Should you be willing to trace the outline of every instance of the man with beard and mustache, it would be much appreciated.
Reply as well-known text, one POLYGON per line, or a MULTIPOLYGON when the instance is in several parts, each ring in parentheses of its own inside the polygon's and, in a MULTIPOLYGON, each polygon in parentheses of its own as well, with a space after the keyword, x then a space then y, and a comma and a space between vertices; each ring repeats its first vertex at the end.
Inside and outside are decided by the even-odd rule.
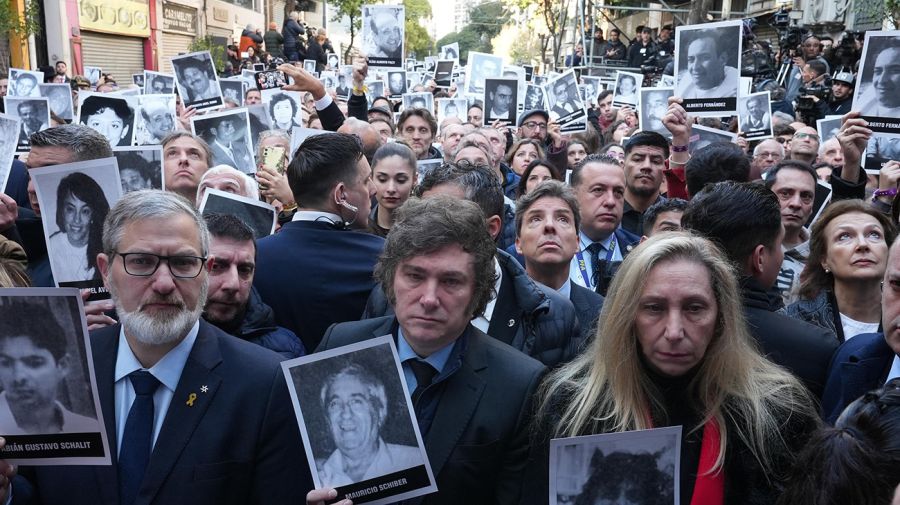
MULTIPOLYGON (((111 467, 47 466, 33 469, 22 484, 14 483, 17 501, 50 504, 140 503, 189 504, 301 503, 311 483, 287 389, 276 353, 232 337, 200 319, 208 291, 208 274, 216 259, 209 254, 209 235, 203 219, 189 203, 178 196, 156 190, 142 190, 121 198, 109 213, 103 238, 104 251, 96 258, 121 323, 91 333, 92 353, 108 437, 118 454, 111 467)), ((0 478, 0 500, 6 501, 10 482, 0 478)), ((0 474, 10 476, 9 463, 0 460, 0 474)))
POLYGON ((215 259, 209 273, 209 293, 203 316, 205 320, 232 335, 277 352, 289 359, 305 355, 305 349, 296 334, 275 324, 273 311, 260 297, 258 293, 252 286, 255 270, 256 245, 252 229, 235 216, 222 214, 209 214, 205 218, 210 234, 210 253, 215 259))
POLYGON ((655 132, 643 131, 629 138, 624 148, 625 154, 624 167, 626 179, 626 184, 624 198, 624 207, 621 224, 622 228, 636 235, 640 236, 644 234, 643 225, 643 219, 644 211, 661 198, 660 189, 663 179, 663 172, 666 168, 665 162, 669 155, 668 141, 661 135, 655 132))

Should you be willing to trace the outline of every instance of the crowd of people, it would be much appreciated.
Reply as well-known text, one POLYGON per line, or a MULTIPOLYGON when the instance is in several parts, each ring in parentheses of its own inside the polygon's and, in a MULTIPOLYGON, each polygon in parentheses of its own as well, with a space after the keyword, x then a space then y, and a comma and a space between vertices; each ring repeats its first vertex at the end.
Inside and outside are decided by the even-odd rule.
MULTIPOLYGON (((326 67, 327 35, 320 29, 309 37, 293 12, 281 31, 247 28, 229 53, 225 74, 269 58, 291 81, 282 90, 302 93, 305 125, 286 120, 254 134, 256 173, 243 173, 190 128, 197 111, 179 102, 169 130, 161 136, 163 189, 129 191, 110 208, 95 208, 92 194, 67 190, 54 217, 42 214, 30 175, 48 167, 112 157, 114 144, 99 128, 54 118, 50 127, 27 130, 30 150, 13 162, 0 207, 0 287, 55 286, 47 248, 68 248, 72 263, 104 281, 112 299, 84 303, 103 413, 113 452, 113 466, 15 466, 0 460, 0 500, 9 503, 327 503, 339 496, 331 487, 314 489, 312 474, 356 481, 387 458, 415 458, 413 451, 382 440, 384 386, 358 370, 340 371, 366 400, 354 406, 322 387, 335 447, 327 460, 310 469, 279 362, 390 334, 397 346, 419 429, 438 488, 424 503, 546 503, 550 492, 550 439, 682 425, 679 488, 681 503, 726 504, 900 504, 900 243, 895 243, 900 209, 900 159, 887 159, 878 176, 866 174, 865 151, 873 133, 859 111, 850 111, 854 69, 844 69, 833 78, 833 100, 816 106, 842 115, 840 128, 828 138, 793 114, 791 89, 772 90, 772 138, 692 145, 693 124, 737 132, 739 118, 693 118, 678 95, 654 106, 655 129, 641 124, 633 107, 613 108, 611 90, 589 98, 584 132, 565 134, 545 107, 521 111, 513 123, 484 124, 484 104, 470 99, 466 117, 437 118, 427 106, 400 110, 400 100, 367 94, 371 71, 364 56, 354 59, 347 101, 302 66, 304 58, 326 67), (209 188, 268 202, 278 209, 278 232, 258 240, 238 215, 201 215, 196 208, 209 188), (268 166, 261 153, 280 147, 282 171, 268 166), (322 130, 292 147, 292 131, 302 127, 322 130), (60 234, 45 240, 41 224, 46 218, 58 221, 60 234), (150 408, 139 440, 135 412, 150 408), (830 189, 830 203, 817 202, 823 181, 830 189)), ((656 41, 647 28, 629 49, 615 30, 596 32, 591 53, 640 65, 650 52, 672 54, 672 27, 663 27, 656 41)), ((643 483, 596 474, 573 503, 618 503, 637 494, 643 483)), ((792 68, 806 84, 832 75, 818 37, 809 36, 792 68)), ((11 315, 4 314, 0 334, 0 379, 4 392, 15 388, 6 378, 11 315)), ((466 95, 427 79, 409 89, 440 98, 466 95)), ((68 77, 65 62, 48 79, 70 79, 73 90, 92 88, 83 76, 68 77)), ((249 87, 242 98, 245 106, 263 103, 260 89, 249 87)), ((117 91, 113 76, 104 76, 94 90, 117 91)))

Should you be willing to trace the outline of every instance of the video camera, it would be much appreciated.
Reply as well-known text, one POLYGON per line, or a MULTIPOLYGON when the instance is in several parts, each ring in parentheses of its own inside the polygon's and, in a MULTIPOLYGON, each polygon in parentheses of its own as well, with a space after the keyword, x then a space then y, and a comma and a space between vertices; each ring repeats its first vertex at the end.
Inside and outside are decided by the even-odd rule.
POLYGON ((814 111, 817 105, 812 97, 816 97, 825 104, 832 99, 832 90, 829 84, 823 82, 816 84, 803 86, 799 88, 799 94, 797 101, 796 110, 801 113, 814 111))

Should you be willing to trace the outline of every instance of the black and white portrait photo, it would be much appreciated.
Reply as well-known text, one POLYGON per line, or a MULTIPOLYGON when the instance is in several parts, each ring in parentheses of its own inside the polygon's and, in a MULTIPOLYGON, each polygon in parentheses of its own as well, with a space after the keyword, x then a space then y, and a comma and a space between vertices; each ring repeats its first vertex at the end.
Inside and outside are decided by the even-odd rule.
POLYGON ((474 98, 480 99, 484 92, 485 80, 489 78, 498 78, 502 77, 503 60, 501 56, 470 51, 468 54, 468 63, 466 75, 466 80, 464 89, 466 94, 474 98))
POLYGON ((107 296, 96 260, 98 253, 102 252, 102 231, 104 221, 110 209, 121 196, 122 191, 116 158, 103 159, 52 166, 31 174, 40 207, 47 248, 54 280, 58 287, 74 287, 98 289, 107 296))
POLYGON ((543 88, 540 86, 532 84, 528 84, 526 87, 525 106, 525 111, 543 109, 547 109, 545 94, 543 88))
POLYGON ((210 188, 206 188, 202 194, 199 210, 205 216, 211 214, 225 214, 235 216, 253 230, 255 239, 259 240, 274 233, 278 211, 270 204, 225 191, 210 188))
POLYGON ((865 156, 864 168, 867 173, 871 175, 878 175, 886 163, 892 160, 900 160, 900 137, 891 134, 874 132, 868 141, 865 156))
POLYGON ((601 82, 599 77, 583 75, 581 77, 581 82, 584 87, 584 94, 583 98, 585 102, 592 105, 596 104, 599 93, 605 89, 601 82))
POLYGON ((130 98, 113 97, 105 93, 81 92, 79 96, 79 105, 78 122, 91 128, 104 136, 109 142, 111 146, 127 146, 132 144, 135 118, 134 110, 129 102, 130 98))
POLYGON ((250 122, 250 135, 252 143, 252 152, 259 157, 258 143, 260 134, 264 131, 272 129, 271 121, 269 115, 267 104, 260 103, 247 106, 249 122, 250 122))
POLYGON ((546 83, 545 88, 550 106, 549 113, 551 120, 557 121, 561 119, 565 119, 575 115, 584 115, 584 104, 581 99, 574 71, 571 70, 546 83))
POLYGON ((384 96, 385 90, 385 85, 384 81, 380 80, 374 80, 370 81, 366 81, 365 86, 368 88, 366 92, 367 101, 369 107, 371 107, 375 98, 384 96))
POLYGON ((164 137, 176 129, 176 99, 174 94, 162 95, 148 95, 138 96, 138 111, 135 116, 135 124, 134 145, 159 145, 164 137))
POLYGON ((820 143, 824 143, 834 137, 836 137, 840 129, 842 121, 842 116, 838 115, 829 115, 824 118, 816 120, 817 129, 820 139, 820 143))
POLYGON ((229 79, 220 79, 219 82, 221 89, 223 99, 233 104, 232 106, 240 107, 244 105, 245 84, 243 78, 231 78, 229 79))
POLYGON ((641 88, 639 98, 639 123, 643 131, 653 131, 662 135, 667 138, 671 138, 672 134, 665 127, 662 122, 668 108, 668 98, 672 96, 674 92, 672 88, 641 88))
POLYGON ((489 124, 496 120, 505 121, 510 123, 514 123, 516 118, 516 106, 518 98, 518 81, 511 79, 497 79, 489 78, 485 80, 484 102, 484 123, 489 124))
POLYGON ((342 65, 337 75, 337 81, 335 91, 337 98, 344 100, 348 100, 351 92, 352 80, 352 75, 353 69, 352 65, 342 65))
POLYGON ((524 99, 526 92, 525 70, 522 66, 512 65, 508 65, 503 67, 502 78, 507 79, 513 79, 516 81, 517 87, 515 106, 517 113, 524 111, 524 99))
POLYGON ((423 68, 424 72, 428 73, 433 77, 434 72, 438 58, 434 56, 425 56, 423 64, 424 62, 423 68))
POLYGON ((219 108, 223 103, 222 95, 214 65, 208 50, 183 55, 172 58, 172 65, 175 71, 176 78, 179 94, 182 98, 185 107, 193 107, 198 110, 219 108))
POLYGON ((437 105, 437 115, 438 124, 442 124, 445 119, 452 117, 458 117, 461 123, 467 122, 467 100, 464 98, 441 98, 436 99, 437 105))
POLYGON ((759 140, 772 137, 771 104, 769 91, 765 91, 744 96, 740 96, 738 100, 739 108, 739 132, 744 133, 747 140, 759 140))
POLYGON ((328 53, 326 57, 326 68, 330 70, 335 70, 339 68, 340 62, 339 57, 334 53, 328 53))
POLYGON ((94 66, 84 66, 84 76, 89 80, 92 89, 96 89, 102 74, 102 68, 94 66))
POLYGON ((328 92, 336 89, 337 83, 337 73, 333 71, 329 70, 325 70, 320 73, 319 79, 320 81, 328 92))
POLYGON ((674 505, 679 503, 680 481, 681 426, 664 428, 556 439, 550 441, 550 505, 587 504, 615 504, 674 505))
POLYGON ((440 51, 439 58, 442 60, 453 60, 457 65, 459 61, 459 46, 458 42, 454 42, 447 45, 441 46, 440 51))
POLYGON ((44 73, 40 71, 34 71, 12 68, 9 71, 9 81, 8 85, 7 96, 20 97, 40 97, 39 84, 44 83, 44 73))
POLYGON ((0 431, 6 440, 3 458, 9 462, 30 465, 110 465, 109 447, 100 406, 83 307, 79 292, 73 289, 29 288, 0 288, 0 415, 0 431))
POLYGON ((683 105, 686 111, 696 116, 721 116, 737 114, 737 99, 740 82, 740 56, 742 48, 742 20, 735 20, 697 25, 679 26, 676 31, 675 74, 676 80, 675 95, 684 98, 683 105))
POLYGON ((639 73, 633 73, 618 71, 616 73, 616 82, 613 91, 613 106, 618 107, 628 106, 633 108, 637 108, 638 98, 638 92, 643 81, 643 75, 639 73))
POLYGON ((144 70, 144 83, 143 94, 173 94, 175 91, 175 79, 174 75, 160 73, 152 71, 144 70))
POLYGON ((6 113, 20 120, 20 126, 16 146, 17 152, 27 152, 30 148, 30 136, 34 133, 49 128, 50 122, 50 112, 48 99, 43 97, 38 98, 24 97, 14 97, 6 96, 4 99, 4 105, 6 113))
POLYGON ((20 128, 20 120, 16 117, 6 114, 0 113, 0 192, 4 191, 10 174, 12 164, 16 151, 20 128))
POLYGON ((370 66, 378 67, 403 68, 405 9, 402 5, 362 5, 362 50, 368 57, 368 62, 370 66))
POLYGON ((437 491, 392 338, 386 336, 281 363, 287 380, 316 487, 335 487, 338 491, 338 499, 349 498, 355 503, 391 503, 437 491))
POLYGON ((144 87, 144 74, 142 73, 138 73, 136 74, 132 74, 132 80, 133 84, 137 86, 138 88, 143 89, 144 87))
POLYGON ((303 65, 304 70, 313 75, 316 71, 316 61, 314 60, 304 60, 303 65))
POLYGON ((689 147, 689 153, 693 154, 697 151, 715 142, 729 142, 734 143, 738 135, 731 132, 704 126, 694 123, 691 127, 691 133, 689 147))
POLYGON ((192 116, 191 121, 193 133, 203 138, 207 143, 212 153, 212 165, 226 165, 248 174, 254 174, 256 170, 255 159, 251 150, 250 129, 247 108, 239 108, 198 116, 192 116))
POLYGON ((406 70, 399 70, 397 71, 391 71, 387 72, 387 82, 389 97, 396 100, 401 98, 402 94, 406 93, 408 88, 407 83, 406 70))
POLYGON ((415 70, 416 66, 416 62, 417 63, 415 58, 406 58, 405 62, 405 69, 410 72, 416 71, 415 70))
POLYGON ((877 133, 900 136, 900 62, 900 31, 866 31, 860 68, 852 105, 852 110, 861 112, 864 119, 869 123, 867 127, 877 133))
POLYGON ((269 121, 272 128, 290 132, 291 130, 303 126, 303 121, 302 96, 301 92, 293 91, 286 91, 279 89, 271 89, 261 91, 262 98, 262 102, 266 107, 269 117, 269 121))
POLYGON ((52 113, 62 119, 71 121, 74 120, 74 111, 71 88, 70 84, 52 83, 39 85, 40 96, 46 97, 49 103, 49 107, 52 113))
POLYGON ((425 109, 431 112, 434 110, 433 103, 434 98, 432 94, 427 92, 418 92, 416 93, 407 93, 402 95, 402 102, 404 110, 418 108, 425 109))
POLYGON ((114 155, 117 161, 123 194, 144 189, 164 189, 164 173, 162 167, 162 148, 159 144, 149 146, 125 147, 114 148, 114 155))
POLYGON ((449 88, 452 84, 452 75, 455 62, 452 60, 438 60, 435 67, 434 76, 435 82, 438 87, 449 88))

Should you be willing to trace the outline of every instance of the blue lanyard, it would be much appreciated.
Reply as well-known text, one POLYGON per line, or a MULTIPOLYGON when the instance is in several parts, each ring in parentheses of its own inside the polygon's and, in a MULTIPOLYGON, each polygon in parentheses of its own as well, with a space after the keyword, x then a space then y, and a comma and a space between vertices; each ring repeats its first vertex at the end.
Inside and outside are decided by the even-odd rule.
MULTIPOLYGON (((583 256, 583 252, 579 251, 576 255, 578 262, 578 266, 586 287, 592 288, 594 287, 591 281, 591 277, 586 268, 586 264, 583 256)), ((617 241, 614 236, 610 243, 606 257, 606 264, 608 265, 612 258, 617 244, 617 241)))

